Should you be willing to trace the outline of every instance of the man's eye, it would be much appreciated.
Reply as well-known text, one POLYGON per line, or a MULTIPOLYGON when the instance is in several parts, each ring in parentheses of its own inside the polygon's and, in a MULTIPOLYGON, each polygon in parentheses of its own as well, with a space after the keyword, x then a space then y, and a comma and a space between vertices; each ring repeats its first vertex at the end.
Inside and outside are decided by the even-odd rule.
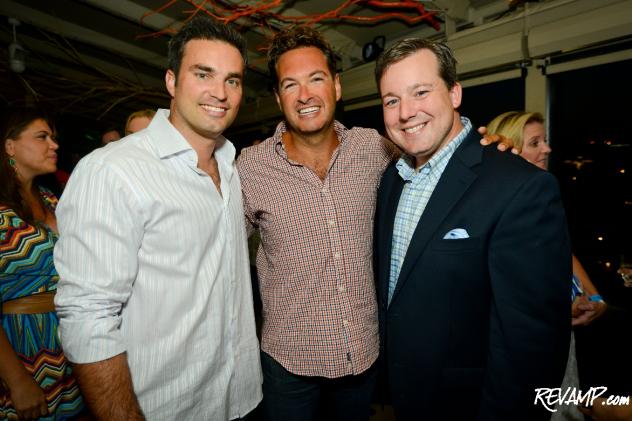
POLYGON ((384 102, 384 106, 387 107, 389 107, 394 105, 398 102, 397 101, 396 99, 391 99, 384 102))
POLYGON ((208 76, 208 74, 206 73, 197 73, 195 74, 198 79, 206 79, 208 76))
POLYGON ((230 85, 236 87, 240 85, 240 81, 237 79, 230 79, 226 82, 230 85))
POLYGON ((425 95, 428 91, 424 90, 420 90, 422 91, 417 91, 415 94, 415 96, 420 97, 425 95))
POLYGON ((295 86, 297 84, 293 83, 288 83, 284 85, 283 84, 283 89, 286 90, 287 90, 295 86))

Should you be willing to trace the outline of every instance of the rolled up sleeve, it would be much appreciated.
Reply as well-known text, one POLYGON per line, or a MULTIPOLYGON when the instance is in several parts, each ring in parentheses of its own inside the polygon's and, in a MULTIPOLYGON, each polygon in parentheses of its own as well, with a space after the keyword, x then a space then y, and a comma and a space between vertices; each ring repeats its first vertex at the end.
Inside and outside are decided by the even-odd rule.
POLYGON ((126 346, 121 335, 121 312, 131 293, 138 266, 138 252, 142 237, 142 216, 139 210, 137 198, 121 171, 102 162, 87 157, 75 169, 56 210, 60 238, 54 249, 55 266, 60 276, 55 302, 60 322, 60 335, 65 354, 70 361, 77 363, 87 363, 105 360, 126 351, 126 346))

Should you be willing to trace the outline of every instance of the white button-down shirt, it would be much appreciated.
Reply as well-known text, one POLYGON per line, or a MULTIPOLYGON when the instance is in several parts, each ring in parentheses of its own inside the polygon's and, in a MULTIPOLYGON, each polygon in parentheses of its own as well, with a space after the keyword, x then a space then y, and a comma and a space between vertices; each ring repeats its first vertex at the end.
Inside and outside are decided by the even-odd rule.
POLYGON ((63 348, 69 360, 78 363, 96 362, 126 352, 135 390, 142 409, 149 420, 222 420, 242 417, 255 407, 261 398, 261 374, 258 345, 255 330, 246 238, 239 178, 234 164, 235 148, 226 139, 215 151, 221 178, 221 197, 210 177, 197 167, 197 154, 169 121, 167 110, 160 110, 148 128, 98 150, 83 159, 73 173, 57 208, 60 239, 55 248, 55 261, 60 277, 56 299, 63 348))

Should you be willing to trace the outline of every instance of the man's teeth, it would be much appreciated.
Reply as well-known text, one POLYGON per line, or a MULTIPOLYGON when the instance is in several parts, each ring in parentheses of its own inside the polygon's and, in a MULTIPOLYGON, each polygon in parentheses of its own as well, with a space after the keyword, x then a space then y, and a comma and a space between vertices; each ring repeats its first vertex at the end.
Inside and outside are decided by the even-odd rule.
POLYGON ((227 110, 224 108, 207 105, 202 104, 201 107, 208 111, 219 112, 224 112, 227 110))
POLYGON ((404 129, 405 132, 410 134, 418 131, 423 128, 426 124, 427 123, 423 123, 416 126, 404 129))
POLYGON ((298 110, 299 114, 306 114, 318 111, 319 107, 315 107, 310 107, 298 110))

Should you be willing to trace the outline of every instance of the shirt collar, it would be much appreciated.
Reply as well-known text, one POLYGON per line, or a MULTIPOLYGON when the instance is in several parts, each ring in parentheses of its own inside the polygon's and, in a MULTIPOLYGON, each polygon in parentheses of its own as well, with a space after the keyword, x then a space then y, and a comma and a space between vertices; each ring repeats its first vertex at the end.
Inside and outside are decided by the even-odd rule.
MULTIPOLYGON (((288 131, 287 129, 287 125, 285 121, 281 121, 277 126, 275 132, 272 137, 276 150, 284 156, 287 157, 282 141, 282 137, 284 133, 288 131)), ((348 130, 343 124, 336 120, 334 120, 334 130, 342 147, 347 138, 348 134, 348 130)))
MULTIPOLYGON (((150 123, 147 129, 150 133, 150 141, 156 149, 159 157, 162 159, 175 155, 183 154, 193 160, 197 167, 197 154, 185 138, 172 124, 169 120, 170 111, 166 109, 158 109, 156 114, 150 123)), ((218 163, 226 163, 231 164, 234 159, 236 154, 236 150, 230 141, 227 140, 224 136, 220 136, 214 153, 218 163)))

